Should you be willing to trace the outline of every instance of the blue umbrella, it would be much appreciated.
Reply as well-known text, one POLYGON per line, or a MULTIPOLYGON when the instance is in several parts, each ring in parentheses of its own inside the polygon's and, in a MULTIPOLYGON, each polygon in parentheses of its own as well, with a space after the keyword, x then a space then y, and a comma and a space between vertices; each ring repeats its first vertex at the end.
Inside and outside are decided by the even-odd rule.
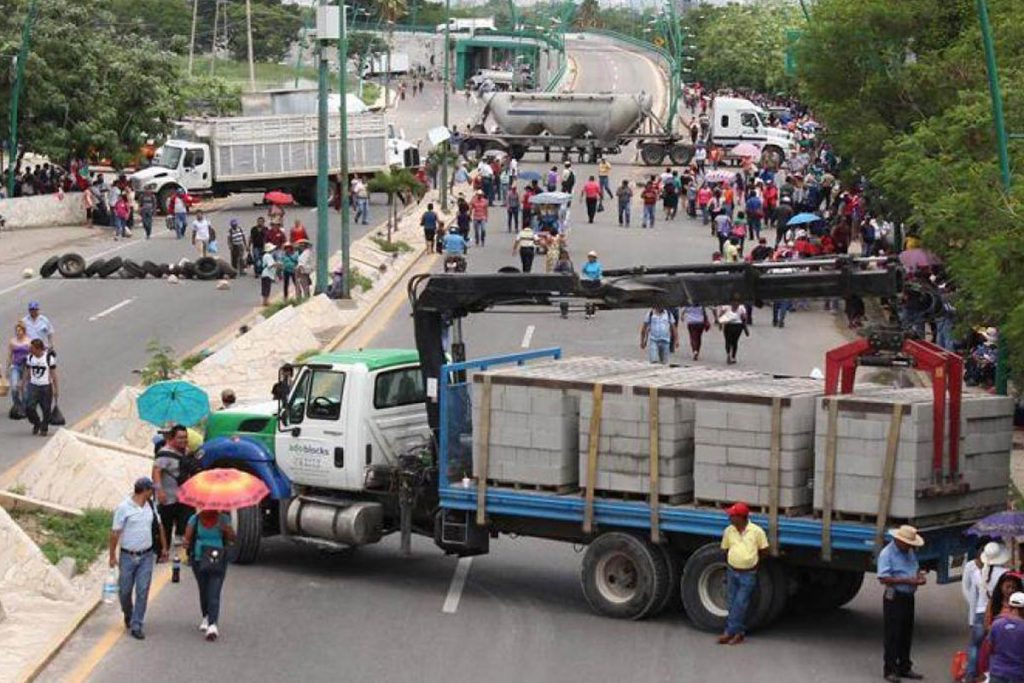
POLYGON ((168 380, 155 383, 147 388, 137 399, 137 407, 140 418, 159 427, 163 427, 169 424, 181 424, 187 427, 197 424, 210 413, 209 397, 204 390, 190 382, 179 380, 168 380))
POLYGON ((969 528, 965 533, 970 535, 1006 539, 1024 535, 1024 512, 1018 511, 1003 511, 987 516, 969 528))
POLYGON ((518 177, 520 181, 529 182, 534 180, 541 181, 541 173, 534 171, 525 170, 518 173, 518 177))
POLYGON ((805 213, 800 213, 792 217, 787 224, 789 226, 799 225, 817 222, 823 220, 823 218, 816 214, 803 212, 805 213))

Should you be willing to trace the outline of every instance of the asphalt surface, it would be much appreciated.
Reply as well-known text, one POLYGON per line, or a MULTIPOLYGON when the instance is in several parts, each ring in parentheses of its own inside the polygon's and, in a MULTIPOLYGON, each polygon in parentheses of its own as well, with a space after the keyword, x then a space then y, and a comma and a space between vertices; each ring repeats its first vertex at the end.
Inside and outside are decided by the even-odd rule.
MULTIPOLYGON (((193 580, 167 585, 151 604, 144 644, 122 637, 100 663, 89 680, 128 683, 146 669, 198 680, 228 676, 238 680, 487 682, 553 681, 721 682, 782 681, 855 682, 877 680, 881 674, 881 594, 872 577, 849 607, 813 619, 788 617, 740 647, 717 647, 711 635, 695 630, 678 610, 644 622, 617 621, 592 615, 579 588, 580 549, 566 544, 523 538, 492 540, 490 555, 464 560, 465 588, 459 591, 455 559, 443 557, 428 539, 414 539, 412 558, 400 557, 396 539, 339 554, 326 554, 275 539, 266 542, 257 565, 230 568, 224 594, 220 641, 205 644, 195 627, 200 618, 193 580)), ((567 321, 548 310, 476 315, 464 324, 469 357, 558 345, 568 354, 594 354, 644 358, 638 344, 641 311, 603 312, 589 322, 577 311, 567 321)), ((619 229, 610 210, 600 214, 596 224, 587 226, 574 208, 570 244, 574 256, 596 248, 606 267, 706 261, 716 245, 707 228, 682 217, 648 231, 619 229)), ((767 325, 767 311, 757 311, 751 336, 740 342, 739 367, 802 375, 823 361, 823 352, 846 338, 836 320, 817 305, 817 311, 793 313, 784 331, 767 325)), ((918 594, 916 668, 935 680, 945 675, 951 654, 966 643, 958 586, 928 586, 918 594)), ((580 84, 616 65, 624 88, 656 78, 644 60, 590 41, 570 43, 580 68, 580 84)), ((117 630, 118 610, 104 608, 40 680, 57 682, 110 626, 117 630)), ((470 250, 470 270, 485 273, 513 263, 511 236, 493 225, 485 247, 470 250)), ((377 346, 410 346, 413 335, 407 307, 394 316, 373 342, 377 346)), ((704 364, 725 365, 721 333, 707 335, 704 364)), ((614 159, 614 179, 643 172, 614 159)))

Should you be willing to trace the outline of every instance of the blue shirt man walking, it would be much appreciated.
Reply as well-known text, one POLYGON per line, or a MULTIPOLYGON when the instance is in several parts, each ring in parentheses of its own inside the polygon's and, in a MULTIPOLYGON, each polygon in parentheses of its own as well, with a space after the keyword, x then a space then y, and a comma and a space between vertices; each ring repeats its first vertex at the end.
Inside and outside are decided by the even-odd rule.
POLYGON ((127 498, 115 509, 109 541, 109 566, 119 568, 119 595, 125 626, 135 639, 145 640, 143 627, 156 552, 161 562, 168 558, 167 538, 162 526, 160 526, 160 548, 154 548, 153 521, 159 522, 152 503, 154 484, 147 476, 135 480, 133 495, 127 498))

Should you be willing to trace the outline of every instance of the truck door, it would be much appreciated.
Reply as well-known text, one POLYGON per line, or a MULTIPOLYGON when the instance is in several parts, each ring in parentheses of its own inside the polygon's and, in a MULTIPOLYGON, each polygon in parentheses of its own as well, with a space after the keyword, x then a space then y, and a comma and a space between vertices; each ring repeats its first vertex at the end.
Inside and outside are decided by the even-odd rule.
POLYGON ((293 481, 300 484, 333 488, 346 488, 345 468, 348 458, 358 456, 346 452, 345 434, 346 416, 345 388, 346 374, 326 366, 307 366, 296 382, 285 408, 286 414, 280 424, 276 452, 281 466, 293 481))
POLYGON ((429 443, 429 428, 425 409, 426 393, 419 365, 411 366, 381 370, 373 378, 373 403, 362 440, 364 449, 362 465, 387 462, 411 448, 429 443))
POLYGON ((211 164, 207 146, 191 146, 186 149, 183 157, 180 178, 183 185, 188 191, 206 190, 210 189, 212 184, 211 173, 211 164))

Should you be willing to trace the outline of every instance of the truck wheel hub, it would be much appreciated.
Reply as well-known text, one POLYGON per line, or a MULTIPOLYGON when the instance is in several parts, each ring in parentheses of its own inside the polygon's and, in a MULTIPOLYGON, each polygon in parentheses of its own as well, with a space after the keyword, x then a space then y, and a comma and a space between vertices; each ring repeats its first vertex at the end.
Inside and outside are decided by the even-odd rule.
POLYGON ((698 590, 702 604, 708 612, 718 617, 724 617, 728 615, 727 582, 726 567, 724 563, 718 563, 707 566, 701 573, 698 582, 698 590))
POLYGON ((610 602, 619 604, 627 602, 635 596, 638 588, 638 572, 635 562, 627 555, 623 553, 610 553, 601 559, 598 563, 596 575, 597 581, 597 587, 603 598, 610 602))

